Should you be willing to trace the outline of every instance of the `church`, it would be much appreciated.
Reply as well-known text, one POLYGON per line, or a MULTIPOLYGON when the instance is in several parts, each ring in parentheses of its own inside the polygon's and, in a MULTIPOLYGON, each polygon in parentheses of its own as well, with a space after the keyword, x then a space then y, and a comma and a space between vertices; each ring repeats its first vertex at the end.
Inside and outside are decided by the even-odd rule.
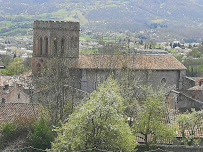
MULTIPOLYGON (((135 74, 131 75, 135 78, 142 78, 145 83, 150 85, 157 86, 164 83, 164 86, 173 88, 176 90, 182 90, 188 87, 184 85, 190 80, 186 78, 186 67, 181 63, 177 59, 171 55, 167 54, 139 54, 129 55, 125 54, 123 55, 101 54, 86 54, 84 55, 79 53, 79 44, 80 24, 79 22, 39 21, 35 21, 33 28, 33 46, 32 69, 33 75, 37 75, 43 66, 44 63, 56 54, 58 50, 61 50, 62 55, 67 60, 72 62, 71 68, 75 70, 74 76, 74 80, 71 85, 76 88, 82 91, 89 93, 93 92, 97 87, 99 83, 104 82, 111 73, 119 77, 121 69, 127 69, 131 70, 135 74)), ((176 101, 172 101, 175 103, 176 101)))
POLYGON ((166 83, 166 86, 174 86, 178 89, 182 89, 183 78, 186 74, 186 67, 181 63, 174 57, 170 55, 145 54, 127 55, 117 55, 107 54, 103 55, 101 54, 93 54, 85 55, 79 54, 79 40, 80 26, 78 22, 38 21, 34 21, 33 50, 33 57, 32 62, 33 70, 32 68, 33 74, 37 74, 47 59, 57 53, 57 50, 62 50, 63 56, 69 60, 74 62, 73 66, 78 72, 77 76, 77 80, 75 85, 77 88, 90 93, 95 90, 98 84, 103 81, 107 78, 110 72, 117 73, 120 69, 125 68, 132 70, 137 74, 134 75, 141 76, 145 79, 146 82, 153 85, 158 85, 161 83, 166 83))

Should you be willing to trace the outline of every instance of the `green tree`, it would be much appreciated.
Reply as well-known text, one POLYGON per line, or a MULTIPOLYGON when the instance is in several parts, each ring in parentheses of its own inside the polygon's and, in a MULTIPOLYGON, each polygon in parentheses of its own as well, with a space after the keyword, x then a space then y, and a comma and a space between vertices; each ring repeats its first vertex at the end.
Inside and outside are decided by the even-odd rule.
POLYGON ((190 146, 193 145, 198 144, 199 140, 197 139, 195 139, 195 135, 198 129, 203 126, 203 110, 199 111, 195 111, 193 108, 191 113, 188 112, 188 111, 183 114, 180 114, 177 118, 177 122, 179 125, 181 131, 182 137, 182 144, 185 144, 190 146))
POLYGON ((195 58, 200 58, 201 56, 201 52, 198 52, 200 51, 196 48, 195 48, 193 49, 192 50, 192 51, 188 53, 188 56, 191 56, 195 58))
POLYGON ((13 60, 10 56, 1 56, 2 61, 4 65, 4 66, 8 66, 13 60))
POLYGON ((131 129, 125 121, 123 113, 123 99, 120 94, 120 89, 115 80, 109 78, 106 82, 98 86, 98 90, 93 92, 90 96, 89 100, 84 103, 80 109, 72 114, 69 119, 68 123, 63 124, 61 128, 57 128, 56 131, 59 134, 55 141, 52 145, 53 149, 59 151, 64 151, 66 150, 71 151, 75 151, 87 149, 91 149, 95 147, 100 149, 116 151, 117 150, 128 151, 132 151, 135 147, 136 143, 135 141, 135 137, 131 131, 131 129))
POLYGON ((31 146, 36 147, 34 148, 44 149, 51 148, 51 143, 54 139, 54 133, 51 128, 52 127, 49 127, 45 119, 42 116, 39 121, 34 123, 33 128, 33 132, 31 136, 29 138, 31 146))
POLYGON ((8 74, 9 73, 12 75, 17 75, 21 74, 25 72, 25 68, 23 63, 24 63, 23 59, 18 57, 16 57, 13 62, 10 63, 7 69, 8 70, 8 74))
POLYGON ((168 114, 166 109, 167 109, 166 103, 164 102, 165 100, 165 93, 163 92, 157 92, 151 91, 154 92, 150 95, 148 95, 141 108, 138 112, 138 114, 135 121, 134 120, 134 124, 133 128, 140 138, 143 138, 145 142, 146 150, 149 150, 150 146, 154 144, 157 144, 158 141, 163 140, 169 139, 170 140, 174 138, 175 136, 175 130, 173 126, 167 125, 168 114))

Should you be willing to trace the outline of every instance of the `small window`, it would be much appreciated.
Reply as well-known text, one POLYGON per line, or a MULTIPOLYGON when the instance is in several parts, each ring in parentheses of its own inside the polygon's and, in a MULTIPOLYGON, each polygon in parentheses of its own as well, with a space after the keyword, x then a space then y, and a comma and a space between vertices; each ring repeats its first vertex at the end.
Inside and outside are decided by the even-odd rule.
POLYGON ((166 78, 163 78, 161 81, 162 84, 166 84, 166 78))
POLYGON ((57 54, 57 38, 54 38, 54 54, 57 54))
POLYGON ((18 99, 20 99, 20 92, 18 95, 18 99))
POLYGON ((61 43, 61 53, 63 56, 65 47, 65 42, 64 38, 62 38, 61 43))

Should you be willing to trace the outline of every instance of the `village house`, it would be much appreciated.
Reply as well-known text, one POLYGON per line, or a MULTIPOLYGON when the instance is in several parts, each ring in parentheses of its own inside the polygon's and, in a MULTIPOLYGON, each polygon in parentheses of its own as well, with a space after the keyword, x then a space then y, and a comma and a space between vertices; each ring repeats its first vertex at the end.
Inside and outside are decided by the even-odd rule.
POLYGON ((0 93, 1 103, 30 103, 29 87, 28 89, 27 87, 27 83, 29 82, 25 82, 26 79, 30 79, 24 76, 0 76, 0 93))

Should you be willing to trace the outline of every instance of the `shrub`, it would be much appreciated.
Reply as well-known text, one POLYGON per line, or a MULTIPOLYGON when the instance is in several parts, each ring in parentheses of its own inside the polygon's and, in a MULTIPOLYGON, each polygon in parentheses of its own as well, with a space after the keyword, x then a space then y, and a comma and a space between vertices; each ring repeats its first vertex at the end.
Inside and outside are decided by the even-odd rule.
POLYGON ((51 148, 51 142, 53 141, 54 137, 54 133, 51 128, 51 127, 48 126, 46 120, 43 118, 42 118, 37 122, 35 122, 33 128, 33 132, 31 136, 30 137, 30 142, 31 146, 37 148, 42 149, 51 148))
POLYGON ((9 123, 2 124, 0 128, 2 129, 2 134, 0 142, 1 146, 2 149, 8 146, 13 142, 19 140, 19 138, 24 139, 25 139, 26 142, 28 137, 30 132, 31 132, 31 127, 33 123, 36 120, 32 117, 28 117, 24 116, 26 117, 16 117, 13 122, 7 122, 9 123))

